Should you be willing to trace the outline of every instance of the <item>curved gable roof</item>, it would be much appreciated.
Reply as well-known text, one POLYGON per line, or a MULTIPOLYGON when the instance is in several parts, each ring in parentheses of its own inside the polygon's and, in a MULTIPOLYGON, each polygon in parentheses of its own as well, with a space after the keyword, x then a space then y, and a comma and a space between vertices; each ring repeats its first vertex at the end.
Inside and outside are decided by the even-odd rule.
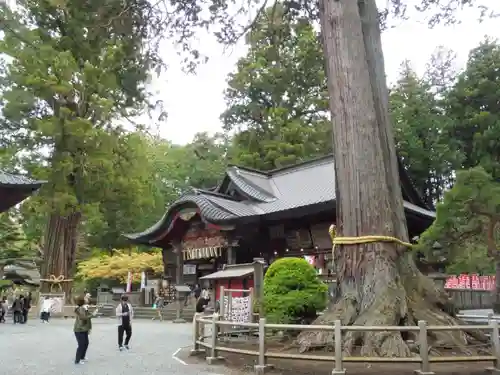
POLYGON ((20 175, 16 175, 0 171, 0 212, 4 212, 22 201, 31 195, 41 187, 46 181, 39 181, 20 175))
MULTIPOLYGON (((287 211, 309 207, 330 207, 334 204, 336 196, 335 183, 335 168, 332 154, 321 158, 290 166, 266 172, 259 171, 243 167, 229 166, 223 181, 217 188, 212 191, 194 189, 193 193, 185 195, 171 205, 162 219, 156 224, 144 232, 124 236, 137 242, 145 243, 160 232, 166 235, 176 219, 176 213, 185 206, 198 207, 200 216, 207 222, 221 225, 255 221, 287 211), (229 189, 234 187, 245 200, 238 200, 229 195, 229 189)), ((435 217, 435 213, 427 208, 412 185, 400 163, 400 174, 404 174, 401 181, 405 210, 418 215, 431 222, 435 217)))

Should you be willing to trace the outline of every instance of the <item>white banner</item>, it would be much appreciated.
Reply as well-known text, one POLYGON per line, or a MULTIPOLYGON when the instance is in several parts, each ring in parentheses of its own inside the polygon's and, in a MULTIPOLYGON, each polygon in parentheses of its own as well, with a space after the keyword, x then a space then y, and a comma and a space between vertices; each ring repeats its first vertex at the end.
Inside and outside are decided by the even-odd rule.
POLYGON ((131 292, 132 276, 132 274, 129 270, 127 278, 126 290, 127 294, 129 292, 131 292))
POLYGON ((141 284, 140 289, 142 290, 146 288, 146 274, 143 270, 143 272, 141 272, 141 284))

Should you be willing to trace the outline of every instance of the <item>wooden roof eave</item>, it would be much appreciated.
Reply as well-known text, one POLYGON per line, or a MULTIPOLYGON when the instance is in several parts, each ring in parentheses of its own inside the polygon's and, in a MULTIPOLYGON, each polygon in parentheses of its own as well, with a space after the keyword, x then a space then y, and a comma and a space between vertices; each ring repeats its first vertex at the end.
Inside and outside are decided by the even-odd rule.
POLYGON ((159 221, 149 228, 142 232, 129 234, 121 234, 126 238, 135 243, 153 246, 155 242, 165 238, 172 229, 179 216, 180 211, 184 208, 195 208, 203 221, 209 224, 216 225, 229 225, 241 218, 214 205, 205 198, 203 194, 190 194, 182 197, 173 203, 167 211, 159 221))

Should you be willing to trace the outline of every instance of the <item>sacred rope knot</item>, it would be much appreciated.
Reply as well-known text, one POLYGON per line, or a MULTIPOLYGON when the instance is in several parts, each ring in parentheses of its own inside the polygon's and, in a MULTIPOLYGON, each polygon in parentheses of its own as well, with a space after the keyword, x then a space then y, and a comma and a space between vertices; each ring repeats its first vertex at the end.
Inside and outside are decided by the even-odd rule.
POLYGON ((49 283, 56 284, 58 284, 64 282, 69 282, 74 280, 72 279, 66 279, 64 275, 60 275, 56 277, 55 275, 51 274, 48 279, 41 279, 41 281, 45 281, 49 283))
POLYGON ((330 224, 329 231, 328 229, 329 233, 329 234, 333 242, 336 235, 336 227, 333 223, 331 226, 330 224))
POLYGON ((64 275, 60 275, 56 277, 54 274, 49 275, 48 279, 40 279, 40 281, 44 281, 52 285, 51 286, 50 288, 52 292, 53 287, 56 286, 62 291, 62 288, 61 283, 74 281, 72 280, 74 279, 66 279, 64 275))

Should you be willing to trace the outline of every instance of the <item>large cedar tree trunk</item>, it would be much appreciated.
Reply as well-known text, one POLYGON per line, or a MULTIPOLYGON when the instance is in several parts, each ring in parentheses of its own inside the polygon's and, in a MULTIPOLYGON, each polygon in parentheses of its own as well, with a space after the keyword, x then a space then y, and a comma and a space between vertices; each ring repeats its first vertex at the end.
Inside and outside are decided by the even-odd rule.
MULTIPOLYGON (((78 236, 78 229, 81 219, 81 212, 71 212, 65 216, 55 213, 51 214, 48 221, 45 236, 43 252, 44 258, 41 273, 43 279, 49 279, 52 274, 56 277, 63 276, 67 279, 72 279, 74 272, 74 266, 78 236)), ((61 291, 59 287, 48 282, 42 280, 41 287, 42 292, 48 292, 52 291, 57 292, 61 291)), ((72 282, 62 282, 60 285, 66 294, 66 300, 70 302, 71 294, 72 282)))
MULTIPOLYGON (((337 235, 351 237, 371 235, 387 235, 408 242, 394 141, 388 113, 388 94, 385 79, 379 24, 375 0, 320 0, 320 14, 334 132, 334 144, 337 192, 337 235)), ((334 257, 337 270, 337 281, 341 291, 341 298, 329 311, 317 319, 316 324, 331 324, 339 318, 344 325, 378 326, 383 325, 416 325, 418 320, 426 320, 429 325, 457 325, 452 306, 446 293, 418 271, 411 255, 406 248, 390 243, 378 243, 335 247, 334 257)), ((410 334, 407 338, 396 332, 351 332, 344 336, 344 351, 350 354, 355 346, 361 345, 361 355, 374 356, 411 356, 418 346, 408 346, 406 338, 418 343, 418 336, 410 334)), ((479 332, 433 332, 429 339, 433 346, 449 345, 468 354, 467 344, 474 340, 487 340, 479 332)), ((300 333, 298 340, 302 350, 333 345, 333 333, 314 331, 300 333)))
POLYGON ((496 254, 498 255, 495 258, 496 271, 495 274, 496 278, 495 285, 495 289, 493 292, 493 309, 496 314, 500 313, 500 254, 496 254))
POLYGON ((488 216, 487 241, 488 255, 494 259, 495 265, 495 273, 496 277, 495 288, 492 292, 493 307, 494 313, 500 313, 500 249, 498 249, 496 237, 497 237, 497 233, 498 219, 490 216, 489 218, 488 216))

